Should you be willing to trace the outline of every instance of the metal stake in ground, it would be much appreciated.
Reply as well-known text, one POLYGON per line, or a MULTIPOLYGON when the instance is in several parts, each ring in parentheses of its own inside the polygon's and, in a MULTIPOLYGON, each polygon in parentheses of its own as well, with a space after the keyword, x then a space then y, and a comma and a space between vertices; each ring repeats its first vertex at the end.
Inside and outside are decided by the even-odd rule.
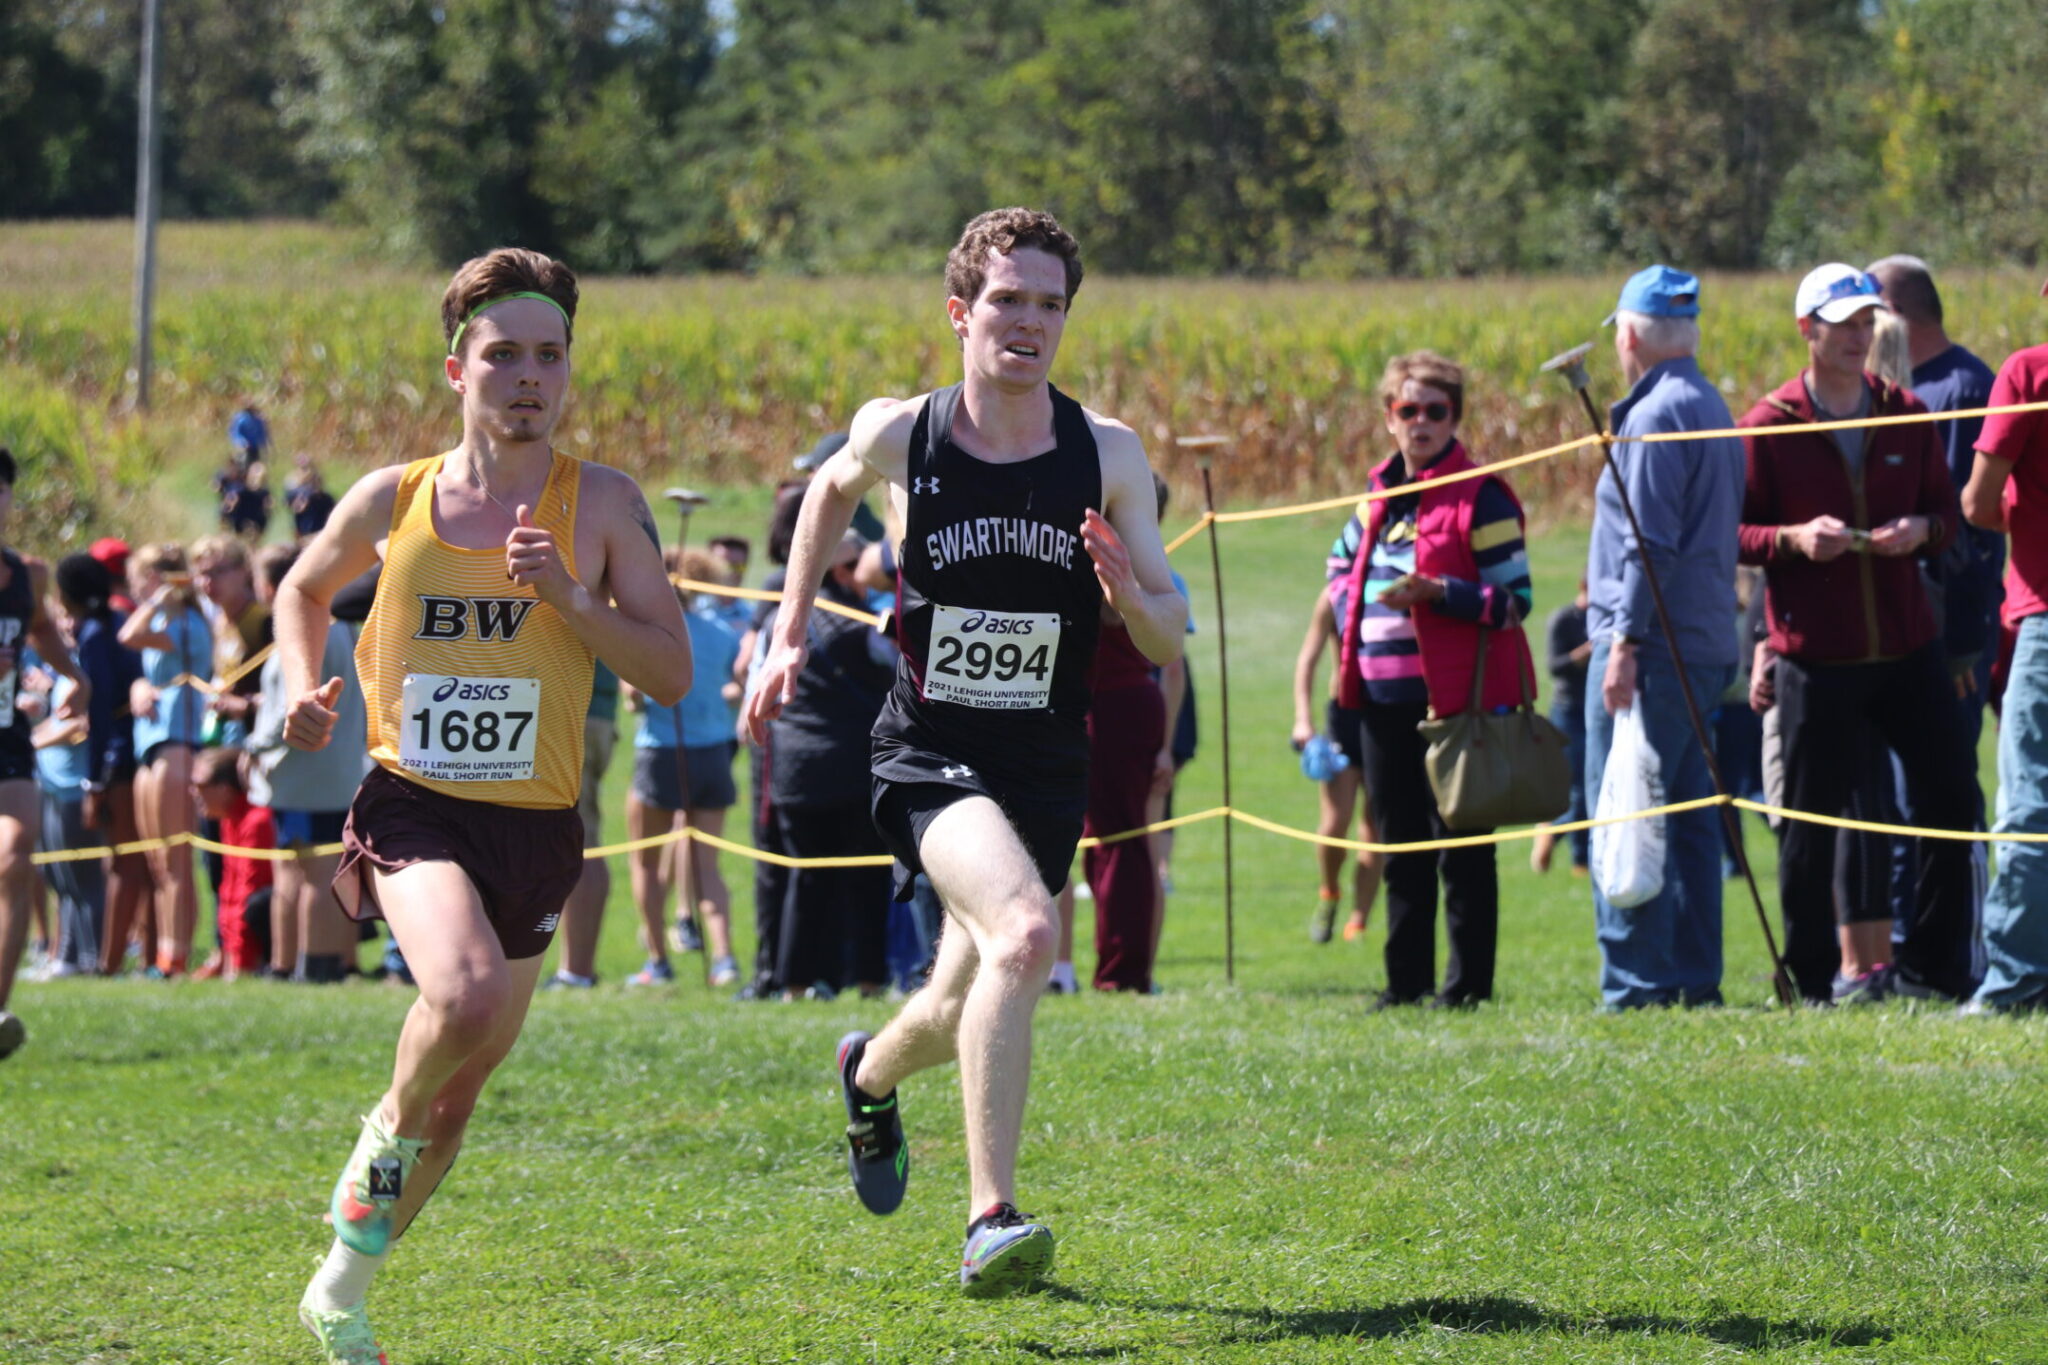
MULTIPOLYGON (((1229 443, 1226 437, 1215 435, 1180 437, 1175 444, 1197 452, 1202 481, 1216 605, 1222 769, 1222 798, 1225 809, 1234 811, 1231 756, 1230 696, 1227 661, 1227 637, 1224 590, 1211 475, 1212 451, 1229 443)), ((1224 887, 1226 983, 1234 985, 1234 895, 1233 818, 1224 820, 1224 887)))
MULTIPOLYGON (((679 519, 678 537, 675 548, 675 574, 680 575, 689 522, 693 511, 709 504, 709 495, 688 488, 670 487, 662 495, 676 505, 679 519)), ((672 855, 681 863, 677 882, 688 908, 688 917, 695 923, 700 905, 695 874, 693 840, 687 837, 670 846, 672 855)), ((689 786, 682 728, 682 703, 671 708, 676 740, 676 763, 679 799, 685 816, 685 829, 688 833, 689 786)), ((706 947, 703 957, 707 987, 713 964, 708 938, 703 937, 705 925, 697 924, 698 932, 706 947)))
POLYGON ((1780 1003, 1793 1010, 1799 1000, 1782 960, 1741 835, 1739 810, 1727 803, 1728 793, 1697 700, 1693 692, 1656 571, 1648 555, 1629 492, 1613 452, 1614 441, 1590 396, 1590 378, 1583 361, 1594 345, 1588 342, 1551 358, 1541 366, 1542 371, 1560 373, 1577 394, 1595 434, 1600 440, 1603 457, 1636 544, 1636 550, 1673 665, 1692 728, 1701 748, 1716 795, 1723 797, 1722 811, 1725 830, 1749 890, 1773 968, 1772 982, 1780 1003))

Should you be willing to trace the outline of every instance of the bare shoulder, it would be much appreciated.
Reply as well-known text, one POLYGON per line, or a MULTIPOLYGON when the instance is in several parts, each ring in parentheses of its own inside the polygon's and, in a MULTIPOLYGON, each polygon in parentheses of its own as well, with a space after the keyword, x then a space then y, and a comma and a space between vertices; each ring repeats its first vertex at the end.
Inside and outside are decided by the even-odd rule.
POLYGON ((1083 411, 1095 436, 1105 482, 1126 482, 1146 484, 1149 498, 1149 463, 1140 436, 1127 424, 1084 407, 1083 411))
POLYGON ((373 542, 387 534, 398 490, 407 468, 404 464, 380 467, 362 476, 339 498, 329 523, 346 535, 357 536, 367 533, 373 542))
POLYGON ((910 398, 881 397, 870 400, 857 412, 849 430, 849 445, 857 459, 891 482, 900 483, 905 473, 911 435, 930 395, 921 394, 910 398))
POLYGON ((582 465, 578 504, 589 511, 602 527, 618 527, 630 522, 659 548, 660 538, 650 503, 636 480, 625 471, 586 460, 582 465))

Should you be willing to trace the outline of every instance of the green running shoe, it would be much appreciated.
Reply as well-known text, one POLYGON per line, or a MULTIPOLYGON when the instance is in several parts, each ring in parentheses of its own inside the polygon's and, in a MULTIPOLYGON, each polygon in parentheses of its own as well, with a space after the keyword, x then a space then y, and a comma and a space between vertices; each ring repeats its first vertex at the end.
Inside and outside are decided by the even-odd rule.
POLYGON ((1310 941, 1315 944, 1328 944, 1332 939, 1337 903, 1336 899, 1323 899, 1319 897, 1317 907, 1312 915, 1309 931, 1310 941))
POLYGON ((849 1168, 857 1194, 868 1211, 883 1216, 901 1205, 907 1185, 909 1158, 895 1092, 878 1100, 860 1091, 854 1081, 870 1034, 857 1030, 844 1035, 836 1049, 836 1062, 848 1116, 849 1168))
POLYGON ((1056 1244, 1051 1230, 1007 1204, 997 1204, 970 1225, 963 1253, 960 1280, 964 1294, 974 1298, 1002 1297, 1031 1287, 1051 1270, 1056 1244))
POLYGON ((364 1117, 362 1134, 331 1196, 330 1215, 336 1236, 353 1251, 370 1256, 381 1255, 389 1248, 392 1228, 391 1209, 402 1196, 405 1183, 426 1145, 424 1140, 406 1139, 389 1134, 376 1114, 364 1117))
POLYGON ((319 1341, 327 1365, 390 1365, 388 1358, 377 1345, 361 1301, 341 1311, 326 1311, 315 1308, 309 1298, 301 1303, 298 1310, 300 1321, 319 1341))

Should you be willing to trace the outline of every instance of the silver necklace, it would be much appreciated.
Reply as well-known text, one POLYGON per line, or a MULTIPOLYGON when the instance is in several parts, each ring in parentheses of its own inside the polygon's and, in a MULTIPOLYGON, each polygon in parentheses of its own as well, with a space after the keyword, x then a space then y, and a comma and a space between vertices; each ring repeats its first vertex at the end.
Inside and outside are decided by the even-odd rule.
MULTIPOLYGON (((493 493, 484 479, 480 468, 473 458, 467 461, 470 475, 476 486, 490 501, 498 506, 516 524, 518 519, 516 512, 493 493)), ((545 480, 542 492, 545 493, 545 480)), ((536 506, 539 500, 536 496, 536 506)))

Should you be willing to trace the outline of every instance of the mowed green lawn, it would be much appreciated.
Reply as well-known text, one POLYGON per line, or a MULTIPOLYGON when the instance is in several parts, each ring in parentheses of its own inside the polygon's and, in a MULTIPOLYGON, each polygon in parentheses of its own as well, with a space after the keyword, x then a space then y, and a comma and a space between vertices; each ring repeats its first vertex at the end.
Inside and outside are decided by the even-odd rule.
MULTIPOLYGON (((1054 1288, 1023 1300, 971 1304, 953 1286, 966 1200, 959 1102, 951 1069, 917 1078, 903 1094, 915 1165, 908 1203, 886 1221, 865 1215, 847 1187, 831 1046, 841 1032, 887 1019, 884 1003, 734 1005, 697 982, 635 995, 615 985, 638 962, 620 865, 597 991, 538 998, 523 1042, 483 1101, 463 1160, 373 1290, 372 1313, 396 1365, 481 1362, 1464 1361, 2024 1362, 2048 1359, 2041 1022, 1967 1019, 1906 1006, 1788 1016, 1771 1008, 1754 913, 1730 885, 1728 1009, 1601 1017, 1587 883, 1528 872, 1523 844, 1505 847, 1498 999, 1472 1015, 1367 1012, 1379 984, 1379 915, 1366 941, 1310 946, 1311 851, 1249 829, 1236 832, 1236 987, 1224 984, 1223 826, 1183 833, 1156 998, 1051 998, 1041 1007, 1020 1193, 1061 1236, 1054 1288)), ((320 1218, 355 1122, 384 1085, 406 990, 121 982, 24 985, 16 997, 31 1043, 0 1069, 0 1361, 285 1362, 312 1358, 292 1309, 328 1238, 320 1218)), ((1314 800, 1286 745, 1291 663, 1337 515, 1224 527, 1239 806, 1296 825, 1313 821, 1314 800)), ((1203 544, 1175 557, 1195 584, 1204 752, 1185 776, 1183 811, 1220 803, 1215 619, 1203 544)), ((1585 534, 1567 527, 1536 535, 1539 616, 1571 589, 1585 534)), ((691 535, 759 530, 763 495, 745 493, 699 516, 691 535)), ((752 921, 744 871, 732 862, 741 924, 752 921)), ((628 763, 613 765, 611 825, 628 763)))

